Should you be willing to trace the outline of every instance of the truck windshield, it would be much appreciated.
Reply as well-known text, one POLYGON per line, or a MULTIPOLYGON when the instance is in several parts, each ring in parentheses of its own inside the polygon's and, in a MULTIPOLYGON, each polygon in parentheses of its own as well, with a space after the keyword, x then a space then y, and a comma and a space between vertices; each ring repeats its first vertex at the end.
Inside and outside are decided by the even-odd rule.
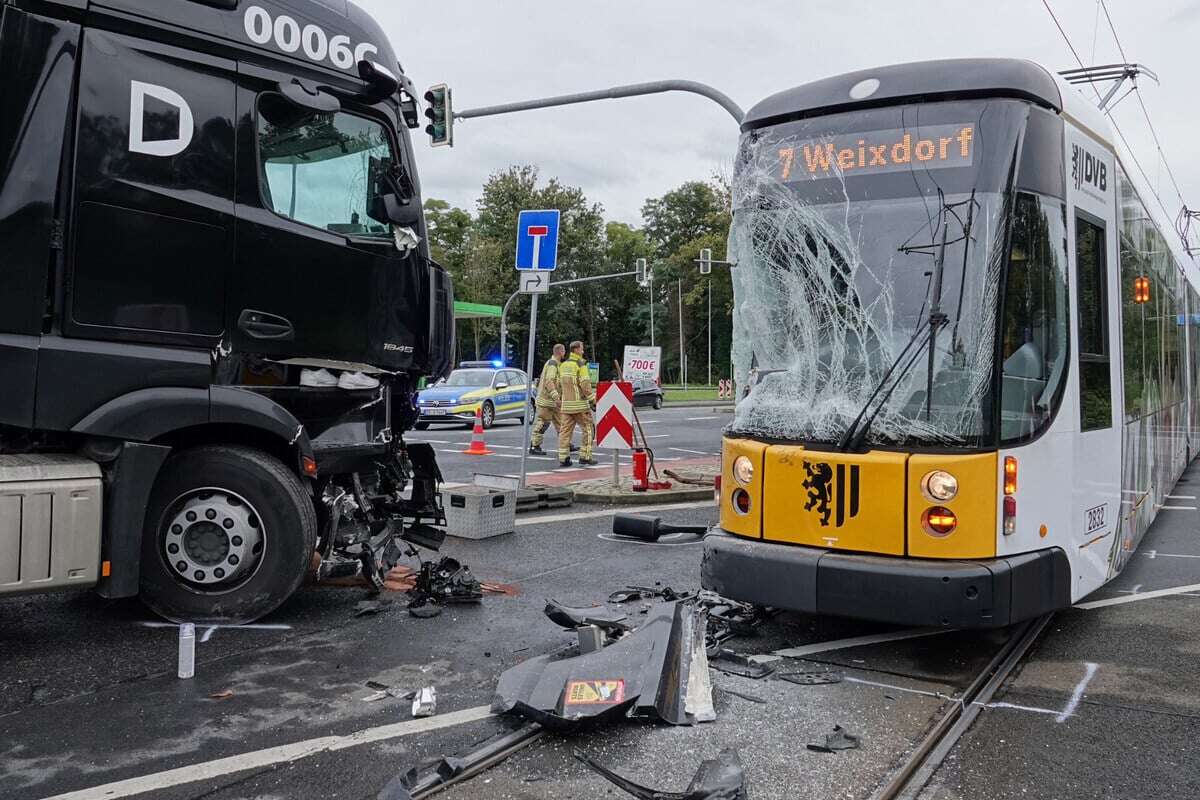
POLYGON ((837 444, 865 407, 871 422, 864 440, 869 444, 979 447, 994 439, 994 362, 1007 224, 1011 217, 1010 182, 1024 111, 1016 101, 969 101, 893 107, 789 122, 744 134, 734 177, 734 217, 729 250, 735 263, 735 368, 739 384, 752 387, 737 409, 732 430, 747 435, 801 442, 837 444))
POLYGON ((260 102, 259 127, 259 146, 263 180, 263 193, 269 207, 281 216, 336 233, 360 237, 391 237, 391 226, 370 217, 370 181, 373 165, 394 159, 389 138, 383 124, 344 112, 298 115, 281 99, 267 94, 260 102))

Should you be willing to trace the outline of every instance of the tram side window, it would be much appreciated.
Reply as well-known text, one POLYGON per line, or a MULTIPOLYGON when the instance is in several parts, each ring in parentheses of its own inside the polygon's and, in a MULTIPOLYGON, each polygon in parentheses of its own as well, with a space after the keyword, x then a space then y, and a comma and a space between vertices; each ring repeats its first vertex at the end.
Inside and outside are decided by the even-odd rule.
POLYGON ((1013 443, 1033 437, 1050 421, 1061 396, 1065 378, 1068 335, 1065 211, 1058 201, 1021 193, 1015 203, 1001 328, 1002 350, 1001 432, 1003 443, 1013 443))
POLYGON ((1104 229, 1080 216, 1076 216, 1076 277, 1078 290, 1079 366, 1081 431, 1110 428, 1112 423, 1110 364, 1107 310, 1105 283, 1106 243, 1104 229))

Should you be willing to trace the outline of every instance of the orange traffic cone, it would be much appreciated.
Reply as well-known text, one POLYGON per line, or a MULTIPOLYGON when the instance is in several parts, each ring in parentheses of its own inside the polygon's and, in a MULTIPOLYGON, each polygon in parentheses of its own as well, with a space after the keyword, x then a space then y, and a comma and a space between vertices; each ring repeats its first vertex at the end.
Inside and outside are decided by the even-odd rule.
POLYGON ((482 409, 480 406, 477 410, 472 439, 470 445, 463 453, 470 455, 491 455, 493 451, 488 450, 484 441, 483 435, 482 414, 482 409))

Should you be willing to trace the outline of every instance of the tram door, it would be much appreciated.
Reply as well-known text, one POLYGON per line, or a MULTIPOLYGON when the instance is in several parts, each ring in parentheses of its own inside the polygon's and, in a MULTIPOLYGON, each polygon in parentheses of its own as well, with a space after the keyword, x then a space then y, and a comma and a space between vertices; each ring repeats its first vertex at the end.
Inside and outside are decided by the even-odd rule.
POLYGON ((1107 578, 1114 540, 1119 536, 1122 513, 1121 468, 1123 402, 1119 315, 1121 296, 1118 244, 1115 162, 1111 151, 1082 133, 1067 127, 1067 209, 1074 325, 1072 350, 1078 395, 1078 434, 1075 438, 1072 498, 1072 542, 1077 549, 1077 583, 1073 596, 1088 593, 1107 578))

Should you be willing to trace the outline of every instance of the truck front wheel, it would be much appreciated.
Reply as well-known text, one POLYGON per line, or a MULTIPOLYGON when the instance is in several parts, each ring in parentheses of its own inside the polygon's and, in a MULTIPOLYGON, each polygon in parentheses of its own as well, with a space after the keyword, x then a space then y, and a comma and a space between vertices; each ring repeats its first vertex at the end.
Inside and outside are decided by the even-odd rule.
POLYGON ((309 566, 317 537, 317 521, 314 506, 299 478, 274 457, 254 449, 235 446, 205 446, 178 452, 168 460, 154 485, 142 540, 141 595, 144 602, 159 615, 175 621, 238 624, 253 621, 276 609, 297 589, 309 566))

